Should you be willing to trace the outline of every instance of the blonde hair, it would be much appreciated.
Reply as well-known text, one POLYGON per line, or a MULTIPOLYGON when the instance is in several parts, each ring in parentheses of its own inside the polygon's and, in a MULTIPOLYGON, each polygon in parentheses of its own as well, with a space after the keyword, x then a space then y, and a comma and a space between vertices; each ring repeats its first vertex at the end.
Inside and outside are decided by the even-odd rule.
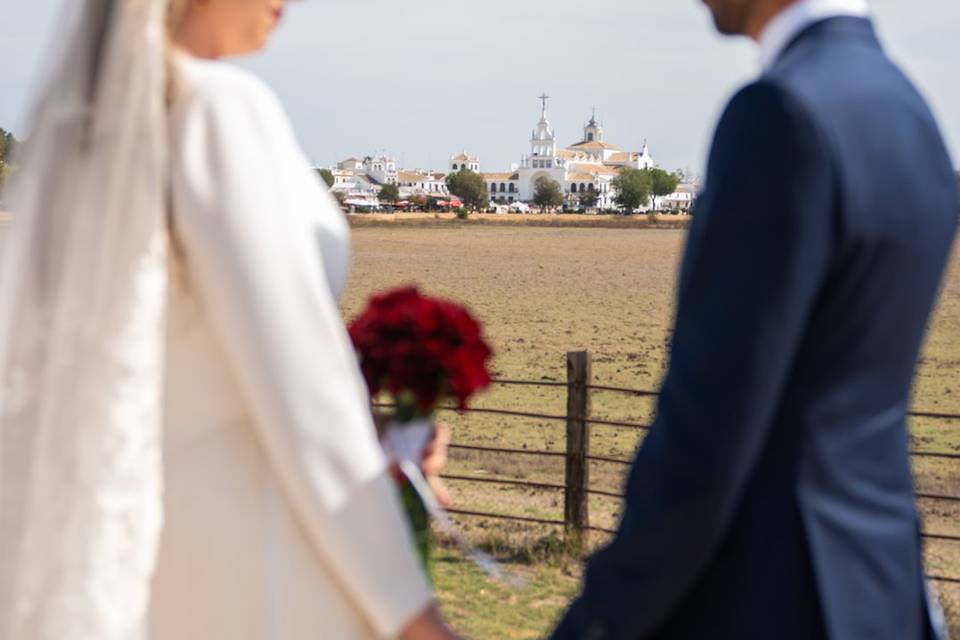
MULTIPOLYGON (((172 107, 177 91, 177 79, 176 66, 173 59, 175 35, 179 30, 187 14, 189 7, 190 0, 168 0, 165 19, 166 35, 166 102, 168 110, 172 107)), ((168 262, 171 285, 186 289, 187 283, 185 271, 185 254, 183 247, 178 238, 174 223, 172 195, 168 190, 167 215, 168 262)))
POLYGON ((176 34, 179 30, 188 12, 190 0, 168 0, 165 19, 167 50, 167 81, 166 94, 168 105, 172 103, 175 95, 176 83, 175 67, 173 63, 173 43, 176 34))

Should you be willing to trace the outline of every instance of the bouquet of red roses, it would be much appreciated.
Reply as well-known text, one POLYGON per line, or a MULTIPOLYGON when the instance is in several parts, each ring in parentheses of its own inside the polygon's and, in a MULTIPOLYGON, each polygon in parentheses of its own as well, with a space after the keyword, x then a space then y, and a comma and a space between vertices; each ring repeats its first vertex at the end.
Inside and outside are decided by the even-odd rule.
MULTIPOLYGON (((400 466, 419 465, 424 450, 434 432, 433 415, 442 402, 453 400, 462 411, 475 393, 489 386, 491 380, 487 365, 493 353, 483 338, 481 326, 466 309, 453 303, 422 295, 416 287, 405 287, 374 296, 366 308, 349 326, 349 333, 359 357, 362 372, 373 398, 388 393, 396 410, 382 436, 385 452, 400 466)), ((429 559, 429 525, 424 501, 409 481, 403 484, 404 500, 418 539, 418 547, 426 565, 429 559)))
POLYGON ((459 305, 422 295, 414 286, 389 291, 372 297, 367 308, 349 325, 349 334, 360 357, 361 369, 373 397, 385 390, 394 396, 401 419, 432 415, 439 403, 449 398, 456 400, 459 408, 464 409, 472 395, 490 385, 490 376, 486 365, 493 353, 483 338, 481 327, 466 309, 459 305))

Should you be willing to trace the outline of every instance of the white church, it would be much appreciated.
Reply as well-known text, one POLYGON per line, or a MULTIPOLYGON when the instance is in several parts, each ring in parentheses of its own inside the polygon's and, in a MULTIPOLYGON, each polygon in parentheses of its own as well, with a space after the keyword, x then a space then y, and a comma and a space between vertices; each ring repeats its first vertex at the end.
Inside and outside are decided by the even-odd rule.
POLYGON ((547 116, 547 101, 550 97, 544 94, 540 98, 542 105, 541 116, 531 136, 530 154, 522 156, 520 164, 511 172, 482 174, 489 187, 491 202, 528 202, 533 200, 536 181, 542 176, 546 176, 558 183, 567 196, 574 198, 585 191, 594 191, 598 194, 597 208, 604 209, 613 207, 614 195, 611 183, 622 168, 644 169, 656 166, 646 144, 640 152, 624 151, 619 147, 605 140, 604 130, 593 115, 584 127, 582 140, 563 149, 559 149, 554 130, 547 116))

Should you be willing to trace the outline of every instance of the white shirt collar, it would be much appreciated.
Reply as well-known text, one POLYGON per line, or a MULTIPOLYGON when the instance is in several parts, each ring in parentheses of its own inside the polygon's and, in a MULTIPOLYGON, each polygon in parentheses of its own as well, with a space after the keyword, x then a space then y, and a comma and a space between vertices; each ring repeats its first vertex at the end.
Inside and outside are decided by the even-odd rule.
POLYGON ((782 11, 767 24, 758 39, 760 61, 765 71, 773 65, 793 39, 809 26, 824 19, 842 16, 868 17, 870 12, 867 0, 799 0, 782 11))

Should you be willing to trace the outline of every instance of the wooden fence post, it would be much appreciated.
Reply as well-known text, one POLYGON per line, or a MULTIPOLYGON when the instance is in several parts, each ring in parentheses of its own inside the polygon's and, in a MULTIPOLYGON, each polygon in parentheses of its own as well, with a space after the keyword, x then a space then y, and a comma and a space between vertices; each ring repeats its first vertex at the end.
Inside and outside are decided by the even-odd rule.
POLYGON ((587 458, 589 451, 589 426, 586 420, 590 414, 589 385, 591 381, 591 359, 588 351, 567 353, 567 424, 564 522, 568 541, 577 552, 582 552, 585 545, 589 523, 588 497, 587 490, 589 483, 589 466, 587 458))

